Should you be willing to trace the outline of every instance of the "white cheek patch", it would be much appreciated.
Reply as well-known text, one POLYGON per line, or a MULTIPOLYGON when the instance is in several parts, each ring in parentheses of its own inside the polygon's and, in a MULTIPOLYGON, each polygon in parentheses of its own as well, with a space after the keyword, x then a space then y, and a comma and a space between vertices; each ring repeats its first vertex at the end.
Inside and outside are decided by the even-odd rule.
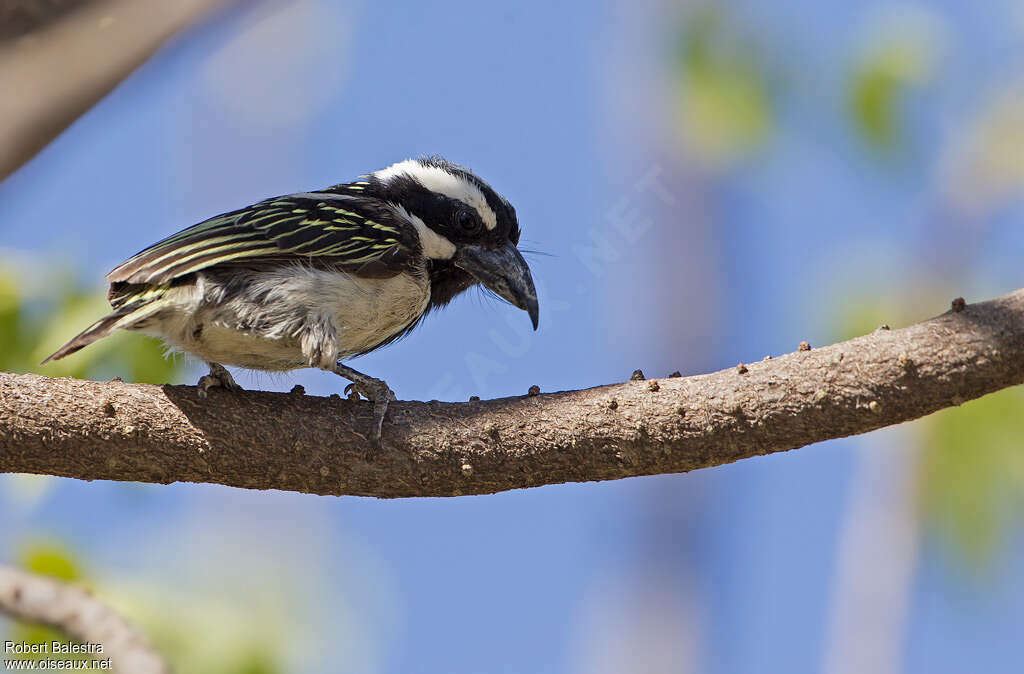
POLYGON ((408 212, 404 207, 391 203, 400 216, 411 222, 418 232, 424 255, 430 259, 443 260, 451 259, 456 251, 455 245, 449 240, 428 227, 421 218, 408 212))
POLYGON ((439 167, 426 165, 411 159, 395 164, 385 169, 375 172, 374 176, 384 182, 403 174, 412 178, 429 190, 463 202, 477 210, 487 230, 493 230, 497 224, 495 213, 489 206, 483 193, 473 182, 452 174, 439 167))

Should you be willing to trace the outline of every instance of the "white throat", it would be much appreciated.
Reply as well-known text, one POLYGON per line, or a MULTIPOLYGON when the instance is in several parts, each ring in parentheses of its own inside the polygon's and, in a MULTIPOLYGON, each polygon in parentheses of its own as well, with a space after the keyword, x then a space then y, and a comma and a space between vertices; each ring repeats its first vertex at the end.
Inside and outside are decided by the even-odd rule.
POLYGON ((424 255, 430 259, 441 260, 450 260, 456 252, 456 246, 449 240, 428 227, 421 218, 409 212, 403 207, 396 204, 391 204, 400 216, 410 221, 417 230, 424 255))

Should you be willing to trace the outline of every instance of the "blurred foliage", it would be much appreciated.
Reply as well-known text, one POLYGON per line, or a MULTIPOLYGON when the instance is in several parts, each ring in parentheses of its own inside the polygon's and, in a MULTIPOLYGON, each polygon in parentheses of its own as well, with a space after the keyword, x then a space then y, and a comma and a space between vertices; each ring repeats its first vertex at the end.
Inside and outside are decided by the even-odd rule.
POLYGON ((849 112, 859 133, 873 147, 889 150, 895 148, 899 139, 898 105, 901 98, 915 81, 914 53, 903 45, 895 45, 872 54, 855 68, 852 74, 848 102, 849 112))
MULTIPOLYGON (((16 564, 27 571, 40 575, 55 578, 64 582, 79 582, 83 580, 82 562, 69 547, 53 540, 39 540, 29 542, 21 546, 16 555, 16 564)), ((22 641, 34 644, 47 644, 57 641, 64 643, 75 643, 58 630, 41 625, 16 621, 9 638, 15 641, 22 641)), ((70 660, 86 660, 95 656, 87 654, 67 654, 60 657, 70 660)), ((23 659, 39 660, 49 656, 45 653, 19 655, 23 659)))
MULTIPOLYGON (((275 611, 259 612, 256 619, 242 607, 226 606, 210 597, 183 596, 180 592, 174 597, 161 597, 155 588, 134 587, 126 599, 120 599, 121 592, 107 588, 102 597, 144 630, 156 649, 172 663, 175 671, 217 674, 278 674, 284 672, 279 640, 275 635, 284 633, 281 627, 272 625, 275 611)), ((69 546, 54 540, 33 540, 20 546, 15 555, 16 565, 33 573, 92 588, 95 584, 85 573, 83 560, 69 546)), ((31 643, 70 642, 63 633, 45 626, 15 621, 7 638, 31 643)), ((83 660, 94 656, 87 654, 61 656, 70 659, 83 660)), ((24 654, 23 659, 42 659, 47 654, 24 654)))
POLYGON ((687 15, 678 43, 674 70, 677 79, 676 100, 679 127, 684 144, 696 159, 712 167, 727 165, 754 150, 765 141, 772 129, 774 122, 769 80, 763 66, 764 59, 749 35, 742 35, 719 5, 703 5, 687 15))
POLYGON ((947 197, 965 213, 977 217, 987 215, 1020 201, 1024 188, 1024 86, 1019 82, 1005 90, 1001 90, 983 104, 975 115, 966 131, 948 154, 944 188, 947 197))
POLYGON ((56 541, 35 541, 22 546, 20 551, 16 558, 16 563, 27 571, 41 575, 55 578, 65 582, 74 582, 82 580, 82 564, 70 548, 56 541))
POLYGON ((154 647, 168 659, 176 672, 208 672, 212 674, 282 674, 285 670, 280 652, 280 637, 273 634, 260 634, 258 629, 252 629, 263 617, 245 613, 241 607, 230 611, 205 603, 198 597, 194 607, 175 606, 177 610, 167 611, 156 617, 150 609, 149 616, 143 620, 154 647))
POLYGON ((832 315, 830 319, 834 341, 844 341, 870 333, 882 326, 888 324, 897 317, 907 315, 905 308, 900 306, 899 299, 882 292, 868 296, 862 296, 860 300, 850 295, 843 295, 851 298, 847 301, 831 303, 832 315))
POLYGON ((117 332, 64 359, 40 367, 40 362, 69 339, 108 311, 109 306, 100 292, 85 289, 60 276, 50 279, 35 287, 21 281, 31 275, 34 260, 18 262, 11 260, 0 266, 0 370, 16 372, 33 372, 50 376, 64 376, 99 379, 119 376, 128 381, 162 384, 174 381, 182 373, 183 361, 164 357, 163 348, 158 340, 136 334, 117 332))
POLYGON ((923 424, 923 452, 920 471, 920 493, 925 514, 954 551, 964 557, 972 568, 982 568, 998 550, 1014 514, 1021 513, 1024 506, 1024 394, 1019 387, 994 393, 956 408, 944 410, 928 418, 923 424))
POLYGON ((869 146, 882 151, 893 151, 904 141, 901 123, 902 104, 912 89, 925 83, 933 74, 936 48, 933 23, 927 14, 902 12, 885 20, 885 25, 872 29, 873 41, 851 71, 847 93, 847 111, 858 134, 869 146))

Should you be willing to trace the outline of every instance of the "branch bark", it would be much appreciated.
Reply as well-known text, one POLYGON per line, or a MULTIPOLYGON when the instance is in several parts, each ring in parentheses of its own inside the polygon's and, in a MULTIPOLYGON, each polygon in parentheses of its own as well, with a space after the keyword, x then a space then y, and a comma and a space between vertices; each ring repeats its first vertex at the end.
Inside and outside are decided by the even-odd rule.
POLYGON ((0 565, 0 611, 16 619, 47 625, 82 643, 103 645, 103 652, 86 655, 100 661, 110 657, 113 671, 135 674, 165 674, 171 671, 163 659, 152 650, 144 636, 115 611, 82 589, 48 578, 0 565))
POLYGON ((954 309, 936 318, 899 330, 882 329, 860 338, 704 375, 622 383, 583 390, 464 403, 394 402, 385 425, 385 453, 369 456, 364 435, 371 419, 369 402, 254 391, 231 393, 214 390, 203 404, 193 387, 105 383, 0 373, 0 472, 25 472, 82 478, 166 483, 184 481, 324 494, 399 497, 480 494, 541 485, 684 472, 870 431, 918 418, 1024 381, 1024 289, 996 299, 954 309))
MULTIPOLYGON (((75 11, 63 12, 59 19, 41 29, 0 44, 0 157, 0 180, 16 170, 129 75, 172 36, 232 0, 97 0, 92 2, 64 4, 83 5, 75 11)), ((43 5, 36 11, 48 16, 53 8, 43 5)))

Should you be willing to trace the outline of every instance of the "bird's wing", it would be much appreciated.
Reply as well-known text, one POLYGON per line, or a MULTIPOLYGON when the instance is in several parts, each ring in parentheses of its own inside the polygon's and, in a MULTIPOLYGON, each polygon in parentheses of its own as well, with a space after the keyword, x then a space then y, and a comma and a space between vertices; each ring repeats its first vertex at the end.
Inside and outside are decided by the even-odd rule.
POLYGON ((313 192, 278 197, 204 221, 169 237, 138 253, 108 274, 107 279, 112 283, 143 284, 164 284, 182 276, 217 265, 280 261, 323 261, 348 270, 371 269, 378 273, 396 273, 401 270, 416 246, 408 228, 392 206, 375 199, 324 192, 313 192))

